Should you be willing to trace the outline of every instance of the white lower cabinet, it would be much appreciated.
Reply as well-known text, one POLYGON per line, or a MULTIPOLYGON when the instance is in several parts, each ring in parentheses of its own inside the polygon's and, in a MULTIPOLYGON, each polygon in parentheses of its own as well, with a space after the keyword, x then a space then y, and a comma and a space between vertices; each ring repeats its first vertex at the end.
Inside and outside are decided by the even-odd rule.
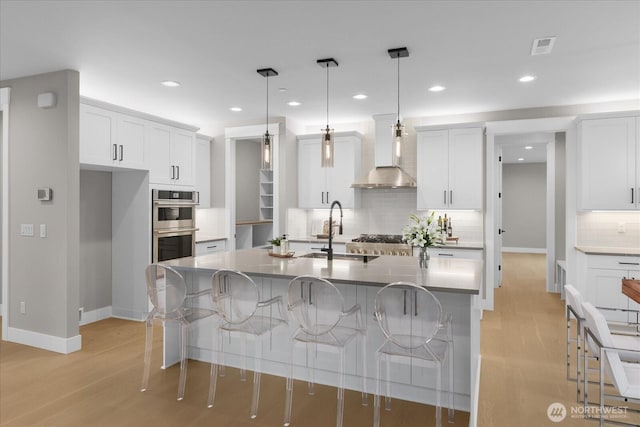
POLYGON ((215 240, 196 243, 196 255, 201 255, 205 254, 218 252, 222 252, 226 251, 226 239, 219 240, 215 240))
POLYGON ((639 310, 640 306, 622 293, 622 278, 640 278, 640 257, 597 255, 588 255, 587 260, 587 300, 599 307, 619 310, 601 310, 607 320, 624 322, 631 321, 636 321, 636 315, 622 310, 639 310))
POLYGON ((429 248, 430 257, 447 258, 483 259, 483 249, 463 249, 455 248, 441 247, 435 248, 429 248))
MULTIPOLYGON (((291 251, 300 252, 320 252, 320 248, 328 247, 328 241, 322 242, 304 242, 290 241, 289 246, 291 251)), ((332 243, 332 247, 335 253, 346 253, 346 243, 332 243)))

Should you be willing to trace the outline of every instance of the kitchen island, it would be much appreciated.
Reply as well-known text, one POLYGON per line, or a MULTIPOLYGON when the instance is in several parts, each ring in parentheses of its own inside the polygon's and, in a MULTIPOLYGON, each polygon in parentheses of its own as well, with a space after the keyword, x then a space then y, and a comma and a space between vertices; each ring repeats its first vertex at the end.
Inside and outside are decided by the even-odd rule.
MULTIPOLYGON (((260 289, 263 300, 281 295, 286 302, 288 280, 300 275, 322 276, 335 284, 345 298, 345 309, 359 303, 367 325, 367 391, 372 394, 375 383, 375 352, 385 339, 372 314, 377 291, 388 283, 402 281, 422 284, 439 299, 445 311, 453 315, 454 353, 454 385, 456 409, 471 411, 471 421, 475 419, 479 377, 480 323, 481 309, 479 294, 482 282, 483 264, 481 260, 432 258, 426 270, 420 270, 416 257, 384 256, 370 257, 366 263, 359 259, 335 259, 331 261, 321 258, 307 258, 302 254, 289 258, 270 257, 266 249, 248 249, 183 258, 164 262, 181 272, 192 291, 209 288, 211 277, 216 270, 229 269, 243 272, 253 278, 260 289)), ((422 366, 415 361, 399 360, 391 363, 392 396, 421 403, 435 404, 435 376, 433 370, 422 366)), ((287 328, 276 328, 263 343, 261 364, 263 372, 284 377, 287 371, 289 338, 297 326, 292 324, 287 328)), ((189 357, 201 361, 217 360, 213 338, 217 319, 208 318, 191 327, 189 346, 189 357)), ((337 384, 336 355, 318 346, 316 363, 316 382, 331 385, 337 384)), ((358 358, 355 346, 348 346, 345 387, 354 390, 360 390, 358 358)), ((240 367, 241 339, 225 340, 225 364, 240 367)), ((177 362, 177 342, 175 330, 165 329, 165 366, 177 362)), ((302 347, 297 347, 294 356, 294 377, 303 380, 307 379, 307 354, 302 347)), ((253 361, 249 350, 247 360, 247 368, 252 369, 253 361)), ((444 391, 449 389, 446 379, 443 383, 444 391)))

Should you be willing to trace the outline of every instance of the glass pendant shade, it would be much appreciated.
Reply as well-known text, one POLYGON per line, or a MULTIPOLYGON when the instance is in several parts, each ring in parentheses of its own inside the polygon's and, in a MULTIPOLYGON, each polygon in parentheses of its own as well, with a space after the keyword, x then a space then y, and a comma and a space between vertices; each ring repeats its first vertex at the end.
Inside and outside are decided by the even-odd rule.
POLYGON ((262 147, 261 151, 262 155, 262 170, 272 170, 272 149, 271 142, 272 144, 271 136, 267 131, 262 138, 262 147))
POLYGON ((392 155, 392 165, 395 166, 402 167, 403 160, 404 140, 404 125, 398 120, 396 124, 394 124, 392 130, 393 134, 392 155))
POLYGON ((334 167, 334 141, 333 130, 327 126, 323 131, 322 137, 321 152, 322 156, 321 163, 321 167, 334 167))

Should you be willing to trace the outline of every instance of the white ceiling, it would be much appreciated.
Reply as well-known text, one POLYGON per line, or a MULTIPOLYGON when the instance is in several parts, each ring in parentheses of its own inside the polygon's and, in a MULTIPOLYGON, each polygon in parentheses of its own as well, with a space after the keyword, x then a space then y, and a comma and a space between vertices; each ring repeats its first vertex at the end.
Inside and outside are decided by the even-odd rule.
POLYGON ((564 105, 640 99, 640 1, 453 1, 449 2, 361 1, 40 1, 0 1, 0 80, 64 69, 76 69, 81 73, 80 94, 201 127, 201 133, 213 134, 227 124, 264 120, 266 80, 255 72, 257 68, 274 67, 281 75, 270 78, 270 115, 287 117, 309 127, 325 125, 325 71, 316 65, 316 59, 334 57, 341 65, 331 69, 330 124, 367 121, 374 114, 396 112, 396 61, 389 58, 386 50, 406 45, 411 56, 401 60, 401 114, 405 117, 422 117, 556 105, 564 105), (552 54, 544 56, 529 56, 533 38, 557 36, 552 54), (169 79, 182 82, 181 88, 164 88, 158 82, 169 79), (526 85, 517 81, 524 74, 536 75, 538 79, 526 85), (448 89, 437 94, 426 90, 436 83, 448 89), (358 92, 370 96, 362 102, 351 98, 358 92), (303 103, 298 107, 286 106, 291 99, 303 103), (245 109, 239 113, 228 111, 233 105, 245 109))

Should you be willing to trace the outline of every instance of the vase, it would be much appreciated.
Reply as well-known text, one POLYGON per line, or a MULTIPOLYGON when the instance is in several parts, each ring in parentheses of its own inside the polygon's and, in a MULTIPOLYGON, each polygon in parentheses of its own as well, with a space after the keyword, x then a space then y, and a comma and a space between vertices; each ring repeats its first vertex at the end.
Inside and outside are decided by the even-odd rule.
POLYGON ((428 249, 427 247, 421 247, 418 255, 419 263, 419 268, 424 269, 428 268, 428 263, 430 258, 429 254, 428 249))

